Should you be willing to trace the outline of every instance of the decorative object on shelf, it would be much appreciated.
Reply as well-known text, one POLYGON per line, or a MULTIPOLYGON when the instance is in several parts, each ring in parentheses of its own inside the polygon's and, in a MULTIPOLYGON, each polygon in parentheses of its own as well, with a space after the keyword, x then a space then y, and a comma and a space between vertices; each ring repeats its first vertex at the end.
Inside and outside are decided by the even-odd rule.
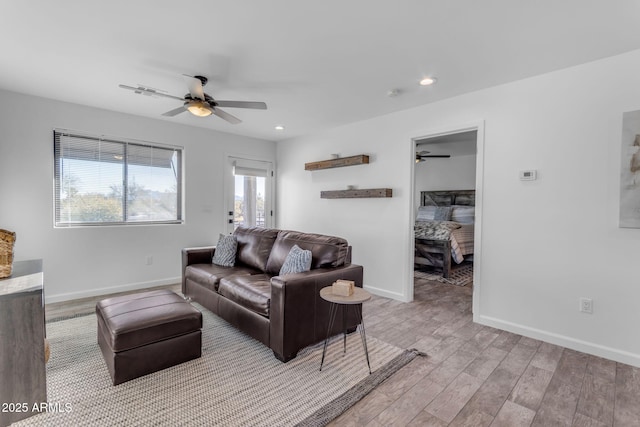
POLYGON ((7 230, 0 229, 0 278, 10 277, 12 272, 13 256, 13 251, 14 245, 16 238, 16 233, 7 230))
POLYGON ((347 157, 338 157, 327 160, 319 161, 315 162, 305 163, 305 170, 312 171, 324 169, 358 165, 363 164, 369 164, 369 156, 365 154, 347 157))
POLYGON ((392 189, 388 188, 381 188, 377 189, 357 189, 341 190, 325 191, 321 191, 320 197, 326 199, 358 198, 387 198, 392 197, 392 189))

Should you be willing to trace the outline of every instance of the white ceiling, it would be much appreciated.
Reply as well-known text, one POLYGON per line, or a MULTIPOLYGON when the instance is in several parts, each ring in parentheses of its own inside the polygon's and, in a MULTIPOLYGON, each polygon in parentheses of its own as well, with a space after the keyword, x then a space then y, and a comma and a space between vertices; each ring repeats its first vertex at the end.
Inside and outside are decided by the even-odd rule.
POLYGON ((542 0, 534 1, 494 0, 346 0, 273 0, 217 1, 115 0, 105 1, 66 0, 2 0, 0 19, 0 88, 7 90, 271 140, 285 139, 330 128, 640 48, 640 3, 636 0, 542 0), (117 86, 143 84, 181 96, 187 92, 180 74, 205 75, 211 79, 205 90, 215 98, 225 100, 265 101, 268 111, 226 109, 244 122, 233 126, 216 117, 198 118, 185 113, 171 119, 160 115, 180 105, 178 100, 140 96, 117 86), (437 85, 421 88, 417 83, 424 74, 438 77, 437 85), (391 89, 400 91, 397 97, 386 96, 391 89), (285 132, 274 131, 276 124, 285 125, 285 132))

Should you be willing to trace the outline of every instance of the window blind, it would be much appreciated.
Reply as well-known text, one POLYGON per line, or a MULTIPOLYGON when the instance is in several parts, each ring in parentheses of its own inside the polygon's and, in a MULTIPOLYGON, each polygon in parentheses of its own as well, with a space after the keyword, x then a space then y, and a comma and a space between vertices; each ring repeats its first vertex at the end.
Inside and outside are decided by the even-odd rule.
POLYGON ((260 161, 254 161, 246 159, 237 159, 233 161, 233 174, 236 176, 244 176, 263 177, 267 177, 268 170, 264 167, 264 162, 260 161))
POLYGON ((150 144, 90 136, 63 131, 54 130, 55 225, 59 227, 81 225, 102 225, 156 222, 173 223, 182 221, 181 166, 182 148, 159 146, 150 144))

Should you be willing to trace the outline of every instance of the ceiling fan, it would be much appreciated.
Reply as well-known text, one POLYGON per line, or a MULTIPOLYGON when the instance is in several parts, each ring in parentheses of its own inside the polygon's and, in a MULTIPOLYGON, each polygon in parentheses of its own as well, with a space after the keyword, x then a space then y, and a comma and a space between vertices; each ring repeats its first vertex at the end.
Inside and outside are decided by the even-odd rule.
POLYGON ((226 101, 216 100, 212 97, 204 92, 204 87, 208 81, 207 77, 199 76, 190 76, 184 75, 189 91, 184 97, 180 97, 164 93, 152 88, 139 85, 136 87, 120 84, 119 87, 125 89, 134 91, 135 93, 150 96, 157 96, 174 99, 183 102, 183 105, 177 108, 166 112, 161 115, 171 117, 187 111, 199 117, 205 117, 213 114, 223 119, 232 124, 236 124, 241 123, 241 120, 218 107, 261 109, 264 110, 268 108, 264 102, 237 101, 226 101))
POLYGON ((416 152, 416 157, 415 159, 416 163, 422 162, 426 160, 424 159, 431 158, 449 158, 452 156, 448 154, 432 154, 431 155, 429 151, 419 151, 421 152, 416 152))

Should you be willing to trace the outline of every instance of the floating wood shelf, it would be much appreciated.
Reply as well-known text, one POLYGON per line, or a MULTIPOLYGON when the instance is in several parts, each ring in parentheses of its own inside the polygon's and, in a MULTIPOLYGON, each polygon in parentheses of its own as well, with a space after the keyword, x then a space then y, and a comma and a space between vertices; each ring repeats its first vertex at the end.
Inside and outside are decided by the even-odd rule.
POLYGON ((333 168, 365 164, 369 163, 369 155, 357 155, 355 156, 345 157, 314 162, 305 163, 305 169, 310 171, 333 168))
POLYGON ((326 199, 358 198, 387 198, 392 197, 392 189, 388 188, 382 188, 378 189, 361 189, 343 190, 325 191, 321 191, 320 197, 326 199))

